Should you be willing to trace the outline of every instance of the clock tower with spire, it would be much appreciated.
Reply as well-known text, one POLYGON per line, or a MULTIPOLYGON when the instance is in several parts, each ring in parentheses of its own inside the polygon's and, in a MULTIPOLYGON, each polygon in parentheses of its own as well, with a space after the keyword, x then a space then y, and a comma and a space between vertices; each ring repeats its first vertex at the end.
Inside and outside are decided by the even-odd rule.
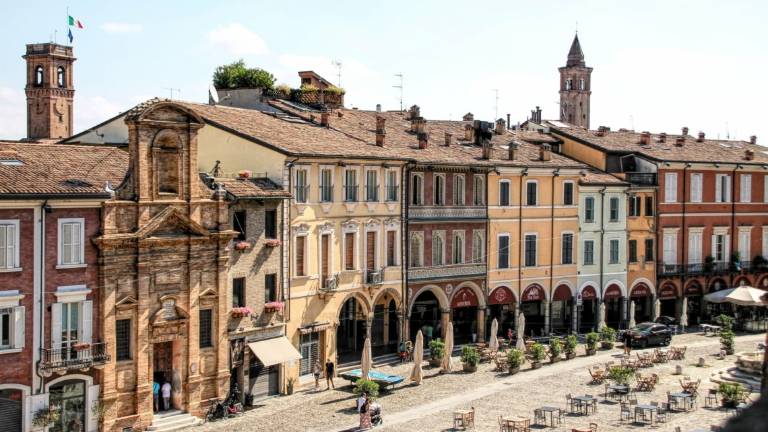
POLYGON ((560 76, 560 120, 573 125, 589 129, 590 119, 591 73, 593 69, 586 66, 584 56, 576 33, 569 51, 566 66, 559 68, 560 76))
POLYGON ((75 60, 72 47, 51 43, 27 44, 26 53, 23 57, 27 64, 27 83, 25 89, 27 101, 27 139, 33 140, 42 139, 59 139, 71 137, 73 129, 73 99, 74 95, 73 76, 73 64, 75 60))

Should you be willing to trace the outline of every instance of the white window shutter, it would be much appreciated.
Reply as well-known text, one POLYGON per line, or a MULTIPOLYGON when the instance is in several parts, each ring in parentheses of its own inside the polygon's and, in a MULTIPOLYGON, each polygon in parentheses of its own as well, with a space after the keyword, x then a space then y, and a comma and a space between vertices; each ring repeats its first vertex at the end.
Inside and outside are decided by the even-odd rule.
POLYGON ((62 303, 53 303, 51 306, 51 327, 52 331, 51 340, 52 344, 51 349, 59 349, 62 343, 61 338, 62 328, 61 330, 62 303))
POLYGON ((9 257, 7 246, 7 240, 9 232, 9 225, 2 225, 0 228, 0 268, 9 268, 13 266, 10 263, 7 258, 9 257))
POLYGON ((716 245, 717 239, 717 235, 714 235, 714 233, 711 237, 711 256, 716 259, 717 257, 717 252, 716 254, 717 248, 717 243, 716 245))
POLYGON ((724 257, 724 261, 726 262, 730 261, 730 253, 731 255, 730 246, 731 241, 730 240, 730 234, 726 234, 725 237, 725 242, 724 251, 725 249, 724 257))
POLYGON ((82 244, 81 240, 82 230, 82 224, 77 223, 73 225, 72 235, 73 235, 72 241, 73 247, 72 256, 73 262, 78 263, 82 263, 82 244))
POLYGON ((87 343, 92 343, 92 301, 88 300, 82 302, 82 308, 80 316, 81 322, 81 334, 80 338, 82 342, 87 343))
POLYGON ((716 196, 715 201, 718 202, 723 202, 722 189, 723 189, 722 184, 722 176, 718 175, 717 177, 716 175, 716 189, 715 187, 716 192, 716 196))
POLYGON ((7 228, 6 235, 7 237, 5 242, 6 248, 6 264, 8 268, 13 268, 18 267, 18 263, 16 261, 16 249, 17 245, 15 244, 16 240, 16 226, 10 224, 7 228))
POLYGON ((25 307, 19 306, 14 308, 14 341, 13 348, 16 349, 24 348, 25 344, 25 307))

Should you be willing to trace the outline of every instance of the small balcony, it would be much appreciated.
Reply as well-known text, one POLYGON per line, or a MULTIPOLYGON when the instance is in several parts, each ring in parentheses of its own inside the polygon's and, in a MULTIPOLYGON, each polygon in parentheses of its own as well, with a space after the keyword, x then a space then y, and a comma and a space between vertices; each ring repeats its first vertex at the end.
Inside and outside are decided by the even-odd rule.
POLYGON ((626 181, 630 183, 635 185, 648 186, 657 186, 657 173, 633 172, 625 173, 626 177, 626 181))
POLYGON ((485 206, 466 206, 462 207, 442 206, 410 206, 408 212, 409 219, 420 220, 462 220, 485 219, 487 216, 487 211, 485 206))
POLYGON ((84 370, 94 367, 102 366, 111 360, 108 351, 108 344, 105 342, 98 342, 89 344, 74 344, 67 347, 52 349, 42 348, 39 369, 42 374, 49 374, 52 372, 59 372, 63 373, 70 370, 84 370))

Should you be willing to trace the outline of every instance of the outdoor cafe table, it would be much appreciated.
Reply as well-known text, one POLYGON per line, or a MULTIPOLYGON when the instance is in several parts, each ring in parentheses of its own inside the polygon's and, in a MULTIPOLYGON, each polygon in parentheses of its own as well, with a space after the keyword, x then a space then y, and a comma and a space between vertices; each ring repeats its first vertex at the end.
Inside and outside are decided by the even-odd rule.
POLYGON ((560 408, 549 406, 543 406, 538 409, 544 413, 545 427, 546 425, 546 414, 549 413, 550 419, 550 426, 555 428, 555 424, 554 420, 555 418, 554 414, 557 413, 558 415, 558 425, 560 422, 560 416, 561 412, 560 408))
POLYGON ((610 397, 611 399, 618 398, 620 402, 623 398, 628 397, 629 391, 629 386, 625 385, 608 385, 606 395, 606 401, 610 397))
POLYGON ((509 429, 514 431, 519 429, 520 430, 524 430, 530 427, 530 419, 528 418, 517 416, 511 417, 505 417, 502 419, 506 424, 509 429))
POLYGON ((668 396, 668 402, 670 407, 674 406, 676 411, 680 411, 680 406, 679 401, 682 401, 683 405, 682 410, 687 411, 692 407, 692 394, 687 392, 678 392, 676 393, 670 393, 668 396))
POLYGON ((642 413, 643 419, 645 419, 645 414, 647 411, 650 415, 650 422, 652 426, 653 424, 653 413, 658 411, 658 406, 649 404, 640 404, 642 405, 637 405, 635 409, 637 411, 641 411, 642 413))
POLYGON ((592 406, 596 406, 597 400, 595 397, 584 395, 586 396, 581 396, 573 397, 572 399, 579 402, 578 406, 579 406, 580 413, 585 414, 583 415, 588 415, 588 407, 592 405, 592 406))

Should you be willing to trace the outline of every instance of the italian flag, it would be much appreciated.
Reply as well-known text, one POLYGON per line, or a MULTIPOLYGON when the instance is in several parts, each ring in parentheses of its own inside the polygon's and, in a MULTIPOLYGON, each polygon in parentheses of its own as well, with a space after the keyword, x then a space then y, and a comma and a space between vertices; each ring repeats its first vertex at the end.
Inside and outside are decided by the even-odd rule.
POLYGON ((83 23, 77 19, 71 16, 68 16, 68 22, 69 26, 72 26, 81 29, 85 28, 84 27, 83 23))

